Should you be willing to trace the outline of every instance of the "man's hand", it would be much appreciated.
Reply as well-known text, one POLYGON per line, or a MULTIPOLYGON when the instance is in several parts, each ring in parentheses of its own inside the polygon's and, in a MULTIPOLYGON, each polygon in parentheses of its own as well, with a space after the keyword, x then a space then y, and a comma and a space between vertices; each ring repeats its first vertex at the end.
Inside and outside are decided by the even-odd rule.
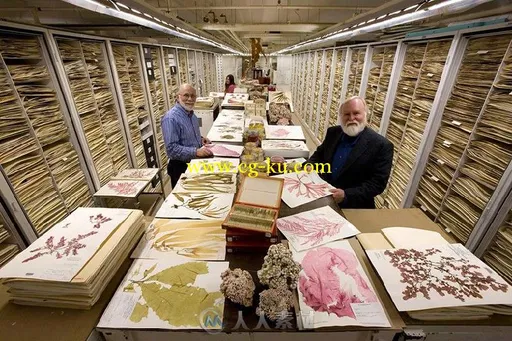
POLYGON ((203 137, 201 138, 202 140, 202 144, 203 146, 209 144, 211 144, 211 141, 207 138, 203 137))
POLYGON ((212 156, 214 154, 211 151, 203 146, 204 147, 198 148, 196 152, 196 156, 200 158, 204 158, 212 156))
POLYGON ((330 190, 335 201, 335 202, 339 204, 340 203, 344 200, 345 196, 345 194, 344 190, 336 188, 330 190))

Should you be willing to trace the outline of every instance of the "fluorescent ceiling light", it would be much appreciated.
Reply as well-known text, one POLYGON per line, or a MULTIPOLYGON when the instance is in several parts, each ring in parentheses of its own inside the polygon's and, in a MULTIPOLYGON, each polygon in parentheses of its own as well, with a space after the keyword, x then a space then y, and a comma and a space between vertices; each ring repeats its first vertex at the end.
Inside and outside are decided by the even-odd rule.
MULTIPOLYGON (((439 14, 443 14, 447 12, 472 6, 491 1, 489 0, 474 0, 470 1, 466 0, 448 0, 432 6, 422 11, 418 11, 407 13, 379 22, 359 28, 351 27, 351 30, 337 34, 333 34, 321 41, 323 42, 335 39, 340 39, 348 37, 355 36, 407 23, 431 17, 439 14)), ((278 51, 281 53, 291 51, 306 46, 311 45, 315 42, 312 40, 304 42, 301 45, 297 44, 278 51)), ((398 13, 401 11, 397 11, 389 15, 398 13)))
MULTIPOLYGON (((63 1, 82 8, 102 14, 108 15, 113 17, 131 22, 136 24, 154 29, 172 35, 185 39, 195 41, 213 46, 217 46, 221 49, 239 54, 242 53, 230 47, 223 45, 217 45, 212 41, 203 37, 195 36, 178 32, 177 30, 184 31, 183 29, 178 28, 174 30, 164 26, 161 20, 157 19, 162 25, 152 20, 149 20, 141 16, 134 15, 128 12, 120 11, 116 9, 104 6, 93 0, 63 0, 63 1)), ((136 13, 142 14, 140 11, 130 9, 136 13)))
POLYGON ((418 8, 418 5, 414 5, 412 6, 411 6, 405 9, 405 11, 408 11, 416 8, 417 6, 418 8))
POLYGON ((137 10, 138 9, 131 8, 131 12, 132 10, 133 12, 138 14, 142 14, 143 13, 137 10))
POLYGON ((122 3, 118 2, 116 2, 117 5, 124 8, 129 10, 130 8, 126 5, 122 3))
POLYGON ((154 18, 152 16, 146 13, 143 13, 143 15, 149 18, 154 18))

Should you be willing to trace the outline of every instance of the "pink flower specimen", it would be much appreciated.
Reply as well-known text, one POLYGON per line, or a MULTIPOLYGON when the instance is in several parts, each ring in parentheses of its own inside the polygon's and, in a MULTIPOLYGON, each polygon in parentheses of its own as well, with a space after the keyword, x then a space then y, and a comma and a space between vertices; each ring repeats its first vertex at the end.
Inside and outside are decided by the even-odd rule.
POLYGON ((351 303, 360 303, 377 302, 377 297, 357 270, 359 264, 355 255, 347 250, 325 247, 321 247, 307 252, 302 261, 302 265, 304 272, 300 275, 299 282, 299 289, 303 296, 304 302, 310 307, 316 311, 321 312, 333 313, 340 317, 348 317, 356 319, 351 307, 351 303))
POLYGON ((92 231, 84 235, 79 234, 78 236, 66 242, 66 238, 61 237, 58 243, 54 245, 54 237, 52 236, 48 238, 46 242, 44 247, 37 248, 29 252, 36 252, 38 253, 22 261, 24 263, 28 262, 32 260, 36 259, 48 254, 50 255, 55 254, 57 259, 61 259, 63 256, 76 255, 78 254, 78 250, 87 246, 79 242, 80 241, 88 237, 97 233, 96 231, 92 231))
POLYGON ((504 283, 499 283, 493 278, 480 272, 481 268, 477 265, 469 264, 469 260, 463 258, 459 259, 452 257, 441 256, 437 261, 432 256, 441 252, 440 250, 432 248, 424 251, 418 251, 414 249, 405 249, 387 250, 383 253, 389 257, 391 265, 399 270, 401 278, 401 283, 407 284, 405 288, 402 292, 404 301, 415 298, 420 294, 426 299, 431 300, 430 292, 435 291, 441 296, 450 295, 464 303, 465 298, 482 298, 480 292, 489 290, 506 292, 508 286, 504 283))
POLYGON ((214 155, 219 156, 235 157, 239 157, 240 153, 225 147, 225 146, 213 144, 214 145, 209 145, 205 147, 210 150, 214 155))
POLYGON ((303 174, 294 174, 295 178, 284 178, 284 187, 292 194, 297 190, 296 197, 303 196, 307 198, 319 198, 329 194, 330 185, 327 183, 315 184, 307 174, 301 173, 303 174))
POLYGON ((94 224, 93 227, 94 228, 100 228, 103 223, 113 220, 111 218, 103 216, 101 213, 95 216, 90 216, 90 222, 94 224))
POLYGON ((114 191, 119 194, 129 195, 132 194, 136 194, 137 192, 137 183, 135 182, 118 182, 114 183, 109 183, 107 184, 108 188, 114 191))
POLYGON ((282 128, 275 130, 272 134, 272 136, 283 137, 283 136, 287 136, 291 133, 290 132, 282 128))
POLYGON ((134 170, 126 173, 125 178, 139 179, 143 179, 153 174, 151 173, 153 172, 144 170, 140 169, 142 170, 134 170))
POLYGON ((323 241, 325 237, 329 237, 339 233, 342 226, 342 223, 333 222, 323 217, 318 218, 314 220, 302 217, 299 219, 297 218, 283 219, 276 221, 279 229, 290 232, 299 237, 305 240, 300 244, 303 245, 307 244, 313 246, 317 245, 323 241))

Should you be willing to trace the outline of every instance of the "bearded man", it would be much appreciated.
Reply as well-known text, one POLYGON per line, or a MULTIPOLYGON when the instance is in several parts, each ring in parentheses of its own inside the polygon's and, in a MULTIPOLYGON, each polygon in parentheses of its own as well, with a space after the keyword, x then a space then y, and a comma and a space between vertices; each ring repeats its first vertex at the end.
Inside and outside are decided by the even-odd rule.
MULTIPOLYGON (((335 200, 341 208, 375 208, 374 197, 383 192, 386 187, 390 174, 393 157, 393 144, 384 137, 367 127, 367 107, 363 98, 355 96, 342 103, 338 112, 341 125, 328 128, 324 141, 304 164, 327 163, 331 164, 331 173, 318 174, 325 180, 335 187, 332 191, 335 200)), ((305 168, 311 170, 310 165, 305 168)))
POLYGON ((168 111, 161 119, 162 132, 167 154, 169 161, 167 169, 168 173, 171 178, 172 189, 174 188, 181 174, 185 172, 191 159, 208 157, 212 156, 212 152, 203 146, 210 143, 208 139, 201 136, 199 126, 199 121, 193 110, 196 100, 196 90, 190 85, 185 83, 181 85, 178 92, 175 106, 168 111))

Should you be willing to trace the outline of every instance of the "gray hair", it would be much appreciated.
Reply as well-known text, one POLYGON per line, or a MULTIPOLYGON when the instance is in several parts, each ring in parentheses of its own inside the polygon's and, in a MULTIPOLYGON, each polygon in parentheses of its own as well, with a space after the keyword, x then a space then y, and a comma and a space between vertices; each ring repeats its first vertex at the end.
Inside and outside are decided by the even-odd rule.
POLYGON ((338 109, 338 114, 340 114, 344 105, 354 100, 360 100, 362 103, 364 107, 365 113, 366 115, 368 112, 368 108, 366 103, 363 97, 359 96, 352 96, 340 104, 340 105, 338 109))
POLYGON ((182 83, 179 88, 178 93, 180 93, 180 94, 188 88, 192 88, 194 91, 195 93, 196 91, 196 90, 191 84, 187 83, 182 83))

